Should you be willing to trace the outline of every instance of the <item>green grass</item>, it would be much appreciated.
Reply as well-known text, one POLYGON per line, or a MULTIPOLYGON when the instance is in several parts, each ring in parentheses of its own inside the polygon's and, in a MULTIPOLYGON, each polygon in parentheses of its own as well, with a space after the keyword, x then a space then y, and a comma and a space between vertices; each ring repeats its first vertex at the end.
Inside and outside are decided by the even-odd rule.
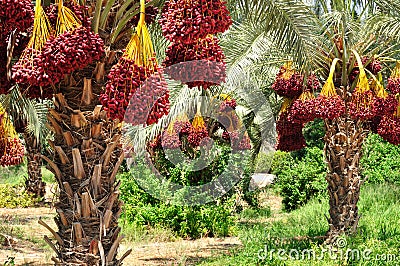
POLYGON ((0 184, 3 184, 18 185, 23 183, 27 174, 27 170, 25 162, 24 164, 20 165, 21 166, 5 167, 0 167, 0 184))
POLYGON ((133 243, 138 243, 145 244, 153 242, 171 242, 180 239, 171 229, 162 227, 163 226, 149 227, 147 228, 133 225, 128 223, 121 218, 119 223, 122 228, 122 233, 124 236, 126 241, 133 243))
MULTIPOLYGON (((24 184, 25 180, 28 176, 26 163, 25 162, 22 164, 17 166, 7 167, 0 167, 0 184, 2 184, 19 185, 24 184)), ((47 169, 43 166, 42 169, 42 180, 46 183, 51 184, 56 182, 55 178, 53 173, 52 173, 47 169)))
POLYGON ((265 207, 257 209, 249 208, 245 209, 239 214, 239 218, 242 219, 253 219, 262 217, 266 217, 267 218, 271 216, 271 211, 270 207, 265 207))
POLYGON ((279 214, 271 219, 265 221, 265 217, 258 217, 259 222, 253 220, 240 224, 239 235, 244 248, 233 250, 229 256, 225 255, 207 260, 200 265, 327 265, 399 265, 400 261, 374 260, 378 257, 395 255, 400 258, 400 186, 384 184, 378 185, 371 185, 363 186, 360 197, 359 206, 362 217, 359 224, 359 233, 355 236, 345 238, 346 246, 337 253, 327 253, 322 260, 317 258, 323 251, 323 240, 317 236, 323 236, 328 229, 328 225, 325 217, 328 213, 328 203, 314 199, 301 208, 288 214, 279 214), (270 256, 272 248, 276 250, 282 249, 287 253, 292 252, 292 259, 286 255, 287 260, 283 260, 278 257, 277 251, 270 256), (316 259, 308 259, 308 254, 304 252, 306 261, 301 259, 302 250, 310 250, 305 252, 312 252, 316 253, 316 259), (345 255, 340 260, 340 254, 345 254, 349 248, 352 252, 347 260, 345 255), (360 252, 370 252, 369 260, 360 252), (295 259, 298 252, 300 259, 295 259), (339 259, 332 259, 337 255, 339 259), (357 254, 361 256, 357 260, 357 254))
MULTIPOLYGON (((17 216, 13 216, 15 217, 10 217, 6 219, 0 219, 0 243, 5 243, 5 236, 10 236, 19 240, 23 240, 28 241, 33 245, 42 249, 47 250, 51 250, 51 249, 42 237, 38 237, 31 234, 31 232, 27 232, 25 224, 26 225, 27 221, 22 219, 22 220, 17 216)), ((48 217, 43 217, 44 220, 48 219, 48 217)))
POLYGON ((42 179, 45 183, 50 184, 56 183, 56 180, 54 174, 44 167, 42 167, 42 179))

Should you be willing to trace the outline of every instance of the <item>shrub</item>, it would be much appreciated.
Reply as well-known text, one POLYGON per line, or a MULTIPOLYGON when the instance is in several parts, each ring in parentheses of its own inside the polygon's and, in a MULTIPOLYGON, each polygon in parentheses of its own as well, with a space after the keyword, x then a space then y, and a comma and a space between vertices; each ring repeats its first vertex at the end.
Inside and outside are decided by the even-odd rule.
POLYGON ((36 202, 36 201, 33 197, 26 192, 24 191, 23 187, 18 186, 16 185, 4 184, 0 184, 0 208, 16 208, 21 207, 21 208, 34 206, 36 202))
POLYGON ((370 134, 366 140, 363 147, 363 155, 361 159, 361 174, 363 178, 368 177, 367 182, 372 183, 382 183, 386 181, 393 183, 400 184, 400 166, 399 161, 400 151, 400 147, 391 144, 383 140, 379 135, 375 134, 370 134))
POLYGON ((315 147, 313 148, 306 148, 304 157, 300 159, 293 159, 289 153, 277 153, 277 159, 274 158, 275 164, 274 163, 273 173, 277 175, 277 179, 276 184, 280 193, 283 198, 282 202, 286 211, 293 210, 305 204, 310 199, 313 197, 322 197, 325 193, 327 185, 325 179, 326 171, 322 150, 315 147))
POLYGON ((262 208, 257 208, 259 209, 250 208, 244 209, 240 214, 240 218, 245 219, 257 219, 261 217, 267 217, 265 218, 271 217, 272 213, 271 208, 269 207, 266 207, 262 208))
POLYGON ((271 171, 271 167, 273 160, 274 156, 274 152, 267 153, 263 152, 260 152, 257 156, 255 161, 254 172, 257 173, 268 173, 271 171))
POLYGON ((296 163, 294 159, 291 154, 287 152, 277 151, 274 154, 271 166, 271 173, 277 176, 278 177, 282 175, 283 171, 294 168, 296 165, 296 163))
POLYGON ((232 234, 235 230, 234 204, 232 198, 226 199, 223 203, 215 202, 199 206, 180 206, 164 202, 154 197, 137 184, 137 179, 142 183, 146 183, 147 189, 159 189, 161 194, 166 192, 161 188, 156 186, 154 183, 157 179, 145 163, 141 162, 136 164, 130 173, 122 173, 118 177, 121 182, 120 192, 121 198, 124 202, 123 212, 121 216, 122 222, 141 230, 149 227, 154 228, 158 226, 169 228, 179 236, 187 238, 198 238, 204 236, 227 236, 232 234), (140 176, 141 178, 145 177, 145 182, 141 179, 136 178, 140 176))
POLYGON ((306 124, 305 128, 303 130, 303 134, 306 140, 307 146, 308 147, 316 147, 322 150, 324 147, 324 142, 325 128, 324 121, 321 119, 314 119, 316 120, 310 122, 306 124))

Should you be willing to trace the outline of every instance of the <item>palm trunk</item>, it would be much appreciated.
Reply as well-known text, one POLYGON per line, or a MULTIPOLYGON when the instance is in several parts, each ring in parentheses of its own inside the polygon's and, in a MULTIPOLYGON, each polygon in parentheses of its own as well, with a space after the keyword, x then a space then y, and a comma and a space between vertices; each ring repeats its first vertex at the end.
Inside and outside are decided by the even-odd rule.
MULTIPOLYGON (((49 120, 55 135, 54 141, 51 145, 54 151, 53 160, 44 157, 51 167, 57 179, 60 190, 59 201, 55 204, 57 212, 56 222, 59 232, 52 232, 57 241, 55 245, 46 239, 58 256, 52 260, 58 265, 119 265, 123 258, 116 260, 117 249, 122 238, 119 234, 121 229, 118 225, 118 221, 121 211, 122 203, 118 198, 118 189, 119 185, 116 181, 117 171, 123 159, 123 154, 119 142, 121 135, 120 124, 116 121, 108 120, 98 100, 102 84, 104 68, 92 68, 77 73, 62 84, 60 89, 60 93, 55 96, 55 109, 50 111, 49 120), (97 76, 97 81, 92 80, 92 76, 97 76)), ((44 222, 40 221, 43 226, 48 227, 44 222)), ((123 257, 131 252, 128 251, 123 257)))
POLYGON ((42 180, 42 174, 41 167, 42 163, 41 154, 41 149, 37 139, 31 134, 24 133, 23 136, 25 141, 25 145, 27 154, 27 159, 28 177, 25 181, 25 188, 27 192, 35 197, 35 198, 44 200, 46 184, 42 180))
POLYGON ((347 117, 341 117, 331 121, 325 120, 326 128, 325 143, 324 154, 327 162, 328 170, 327 176, 330 211, 329 209, 330 218, 328 219, 329 225, 329 229, 327 233, 327 242, 330 243, 339 235, 355 233, 359 219, 357 204, 359 197, 361 182, 359 172, 359 165, 363 141, 367 135, 362 126, 362 122, 357 122, 347 117))

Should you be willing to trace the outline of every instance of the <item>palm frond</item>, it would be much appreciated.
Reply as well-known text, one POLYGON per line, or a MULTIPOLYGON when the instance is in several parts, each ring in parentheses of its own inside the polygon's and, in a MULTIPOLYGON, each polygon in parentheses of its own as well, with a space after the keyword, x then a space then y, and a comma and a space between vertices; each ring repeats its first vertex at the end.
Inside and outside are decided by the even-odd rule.
POLYGON ((272 103, 270 98, 266 96, 264 92, 260 89, 265 85, 263 79, 257 79, 248 72, 243 72, 240 77, 240 83, 236 82, 234 84, 230 83, 225 84, 225 91, 227 91, 234 95, 239 101, 239 105, 246 107, 247 112, 242 115, 242 117, 248 116, 250 113, 254 113, 254 122, 259 128, 260 133, 262 137, 262 141, 271 145, 275 142, 276 133, 275 128, 275 118, 279 104, 272 103))
POLYGON ((381 12, 395 17, 400 15, 400 1, 398 0, 373 0, 375 1, 370 0, 369 2, 373 2, 373 3, 377 8, 374 10, 378 10, 381 12))
POLYGON ((297 66, 306 72, 312 69, 316 63, 321 59, 319 53, 314 52, 318 50, 319 45, 318 30, 318 21, 311 7, 298 0, 280 0, 276 1, 268 0, 257 0, 253 1, 247 0, 231 0, 229 3, 231 10, 235 8, 233 16, 237 25, 242 25, 234 28, 227 33, 228 37, 233 34, 239 37, 237 44, 244 41, 244 45, 229 46, 235 49, 232 54, 240 54, 240 50, 245 51, 255 42, 261 38, 267 38, 273 45, 286 54, 290 54, 297 66), (237 33, 241 28, 246 30, 240 34, 237 33))
POLYGON ((159 23, 154 23, 149 26, 149 30, 151 35, 153 45, 156 52, 157 59, 160 64, 164 60, 165 56, 165 52, 169 44, 169 41, 164 37, 162 33, 161 26, 159 23))
POLYGON ((383 36, 386 38, 391 39, 394 41, 398 42, 400 39, 400 17, 395 16, 391 16, 383 13, 378 13, 373 16, 368 20, 367 25, 370 30, 377 36, 383 36))
POLYGON ((242 72, 254 73, 255 70, 266 66, 275 67, 277 63, 281 64, 283 60, 289 57, 278 50, 267 37, 264 31, 258 28, 253 26, 252 22, 246 21, 241 24, 232 26, 231 30, 227 34, 222 36, 221 41, 221 45, 226 55, 227 61, 227 71, 228 83, 234 83, 234 80, 240 78, 242 72), (241 43, 241 46, 236 44, 241 43))
POLYGON ((46 126, 48 109, 48 105, 51 102, 44 103, 31 100, 22 95, 17 84, 11 88, 9 94, 0 96, 0 101, 3 106, 12 119, 16 120, 20 119, 27 122, 26 133, 33 134, 39 141, 43 142, 46 137, 48 136, 49 132, 46 126))
POLYGON ((171 106, 169 114, 160 119, 157 124, 145 127, 141 125, 137 126, 133 126, 128 124, 124 124, 125 138, 123 141, 124 145, 132 147, 136 155, 141 155, 145 150, 147 142, 153 139, 163 131, 175 118, 183 113, 189 114, 194 112, 196 110, 197 100, 201 95, 201 91, 191 89, 174 81, 168 80, 169 85, 171 106))
POLYGON ((277 47, 282 49, 286 53, 290 54, 297 66, 307 73, 314 68, 322 59, 320 53, 318 53, 320 46, 319 36, 317 34, 319 25, 317 18, 309 6, 300 1, 292 0, 286 1, 280 0, 278 1, 264 1, 267 8, 264 18, 265 24, 265 29, 272 41, 277 47))
POLYGON ((27 120, 27 124, 26 131, 28 134, 32 134, 38 139, 40 143, 45 143, 51 133, 51 131, 47 128, 46 124, 48 121, 47 115, 49 106, 51 106, 51 102, 49 101, 45 103, 44 102, 40 102, 34 101, 33 103, 34 113, 30 114, 27 120))

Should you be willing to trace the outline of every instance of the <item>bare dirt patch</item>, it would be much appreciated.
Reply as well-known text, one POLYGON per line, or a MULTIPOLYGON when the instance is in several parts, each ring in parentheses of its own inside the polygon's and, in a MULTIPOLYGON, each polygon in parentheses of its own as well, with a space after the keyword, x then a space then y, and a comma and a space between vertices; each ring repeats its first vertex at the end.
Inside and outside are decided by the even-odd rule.
POLYGON ((160 243, 153 243, 146 245, 124 243, 121 248, 121 254, 123 254, 125 250, 132 248, 132 253, 125 261, 125 265, 135 265, 139 266, 146 265, 194 265, 208 258, 223 254, 230 254, 231 249, 241 246, 241 243, 239 239, 235 237, 228 237, 226 238, 204 238, 196 240, 182 240, 174 242, 160 243))
POLYGON ((12 256, 14 259, 15 265, 51 265, 50 260, 52 253, 43 240, 43 235, 49 235, 48 231, 37 223, 40 216, 42 219, 52 227, 56 228, 53 219, 55 212, 54 210, 46 207, 39 207, 37 208, 22 208, 12 209, 0 208, 0 231, 4 233, 2 238, 13 237, 12 241, 5 240, 4 243, 0 243, 0 264, 2 264, 12 256))
MULTIPOLYGON (((43 235, 52 236, 45 228, 38 224, 39 217, 53 228, 57 229, 53 219, 55 215, 55 210, 48 207, 39 207, 35 208, 24 208, 10 209, 0 208, 0 239, 4 240, 5 238, 1 233, 12 238, 11 241, 4 241, 4 243, 0 243, 0 265, 7 261, 9 257, 14 257, 15 265, 53 265, 50 258, 55 255, 43 240, 43 235)), ((231 255, 232 250, 241 247, 241 241, 236 237, 229 237, 225 238, 204 238, 196 240, 177 240, 173 242, 133 243, 123 239, 119 252, 120 256, 131 247, 132 252, 124 261, 124 265, 134 266, 149 265, 195 265, 208 258, 217 256, 223 254, 231 255)), ((272 217, 262 219, 266 221, 257 220, 257 222, 266 222, 281 218, 284 214, 281 210, 281 198, 272 193, 262 193, 260 200, 263 206, 271 206, 272 217)))
MULTIPOLYGON (((2 226, 4 234, 13 238, 16 242, 9 243, 5 242, 0 244, 0 266, 10 257, 14 257, 15 265, 53 265, 50 258, 55 255, 42 239, 45 234, 50 237, 50 233, 38 223, 39 217, 48 223, 52 228, 57 229, 53 219, 55 213, 54 209, 43 207, 38 208, 28 208, 10 209, 0 208, 0 230, 2 226)), ((124 261, 125 265, 139 266, 142 265, 195 265, 199 262, 205 259, 222 253, 229 254, 230 250, 241 245, 239 239, 235 237, 227 238, 204 238, 196 240, 178 240, 174 242, 159 242, 147 244, 124 241, 120 248, 119 254, 122 255, 130 248, 134 251, 124 261)))

